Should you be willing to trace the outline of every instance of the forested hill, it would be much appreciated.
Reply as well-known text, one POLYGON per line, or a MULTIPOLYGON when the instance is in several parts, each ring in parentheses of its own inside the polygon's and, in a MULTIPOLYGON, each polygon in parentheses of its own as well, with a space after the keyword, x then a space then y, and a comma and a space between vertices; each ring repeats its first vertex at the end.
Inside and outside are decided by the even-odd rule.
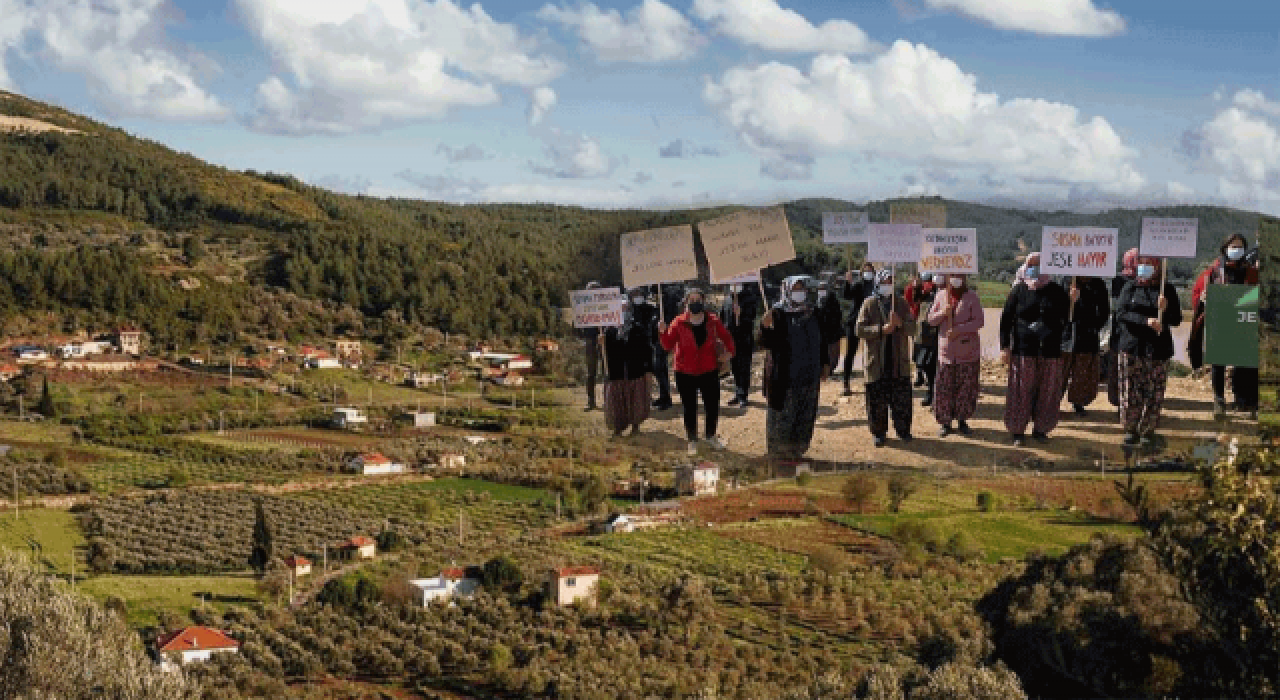
MULTIPOLYGON (((542 205, 454 205, 413 200, 386 200, 332 193, 283 175, 231 171, 58 108, 0 91, 0 114, 55 126, 60 130, 0 130, 0 318, 10 327, 47 310, 60 315, 65 330, 124 320, 142 324, 160 343, 179 351, 198 343, 238 343, 244 334, 294 339, 341 333, 403 337, 429 327, 481 336, 530 336, 561 330, 555 308, 568 302, 566 292, 593 278, 619 283, 617 234, 651 227, 700 221, 725 211, 604 211, 542 205)), ((1126 241, 1135 240, 1140 211, 1085 215, 1020 211, 947 201, 950 225, 979 227, 984 263, 993 273, 1010 269, 1018 236, 1035 245, 1042 223, 1069 223, 1119 226, 1126 241)), ((813 271, 842 262, 845 251, 821 246, 821 212, 853 206, 829 200, 806 200, 786 205, 802 260, 792 265, 813 271)), ((1202 248, 1208 253, 1227 230, 1255 231, 1258 216, 1221 208, 1171 208, 1150 214, 1201 217, 1202 248)), ((872 221, 887 221, 887 202, 870 204, 872 221)))

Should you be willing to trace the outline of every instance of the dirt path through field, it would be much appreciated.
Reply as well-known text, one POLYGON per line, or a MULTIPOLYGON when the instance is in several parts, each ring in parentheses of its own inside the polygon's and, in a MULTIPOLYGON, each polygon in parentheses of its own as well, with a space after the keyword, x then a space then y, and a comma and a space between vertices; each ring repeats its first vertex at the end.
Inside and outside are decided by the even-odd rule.
MULTIPOLYGON (((1015 448, 1002 421, 1006 390, 1006 369, 997 363, 984 364, 982 393, 971 437, 953 435, 941 440, 937 435, 939 426, 930 410, 919 406, 924 389, 914 389, 913 442, 905 444, 891 433, 886 448, 874 448, 868 428, 861 379, 854 377, 852 397, 842 397, 841 382, 824 381, 813 444, 807 458, 835 462, 852 462, 935 469, 954 467, 1027 466, 1050 469, 1093 469, 1104 456, 1110 465, 1123 464, 1125 456, 1120 444, 1123 437, 1117 411, 1106 399, 1105 386, 1085 417, 1077 417, 1065 403, 1062 419, 1045 445, 1030 441, 1025 448, 1015 448)), ((1226 423, 1213 420, 1211 390, 1207 379, 1176 378, 1170 380, 1159 430, 1168 443, 1159 453, 1149 450, 1139 456, 1188 452, 1195 445, 1227 432, 1256 432, 1256 422, 1236 413, 1226 423)), ((720 460, 757 459, 765 455, 765 407, 758 389, 754 388, 748 409, 723 407, 732 394, 722 390, 719 434, 730 447, 720 460)), ((686 449, 679 399, 671 410, 654 413, 638 437, 621 438, 628 445, 664 452, 686 449)), ((603 430, 603 413, 587 413, 587 420, 603 430)), ((701 450, 702 458, 717 459, 705 446, 701 450)), ((579 393, 579 403, 585 403, 585 394, 579 393)))

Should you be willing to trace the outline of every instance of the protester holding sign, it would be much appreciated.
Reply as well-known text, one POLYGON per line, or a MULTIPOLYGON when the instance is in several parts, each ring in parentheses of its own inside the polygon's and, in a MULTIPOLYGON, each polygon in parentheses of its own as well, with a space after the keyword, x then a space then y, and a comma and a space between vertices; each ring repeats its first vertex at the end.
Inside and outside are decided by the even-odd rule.
MULTIPOLYGON (((926 386, 926 395, 921 405, 928 408, 932 404, 934 392, 934 382, 937 370, 938 328, 927 323, 920 323, 918 332, 914 339, 913 360, 916 367, 916 376, 915 387, 926 386)), ((906 289, 905 298, 913 316, 919 321, 922 308, 927 315, 936 295, 936 289, 931 272, 925 271, 917 278, 913 278, 911 285, 906 289)))
POLYGON ((1097 398, 1100 370, 1100 332, 1106 324, 1111 312, 1110 299, 1106 284, 1101 278, 1089 277, 1076 277, 1070 282, 1069 295, 1073 307, 1068 316, 1068 324, 1063 336, 1064 380, 1063 392, 1077 415, 1086 415, 1086 408, 1097 398))
MULTIPOLYGON (((1202 364, 1204 345, 1206 316, 1205 295, 1207 284, 1231 284, 1257 286, 1258 282, 1258 268, 1248 260, 1248 241, 1242 234, 1231 234, 1220 247, 1220 256, 1197 279, 1192 292, 1193 324, 1188 343, 1188 354, 1194 368, 1199 368, 1202 364)), ((1232 369, 1232 392, 1237 410, 1256 413, 1258 402, 1258 368, 1237 367, 1232 369)), ((1211 378, 1214 395, 1214 415, 1218 418, 1225 417, 1226 410, 1225 393, 1226 366, 1212 365, 1211 378)))
POLYGON ((1176 289, 1167 282, 1162 290, 1159 283, 1159 258, 1139 255, 1137 259, 1136 278, 1126 284, 1121 294, 1117 308, 1118 330, 1120 418, 1125 432, 1124 445, 1135 446, 1142 442, 1150 443, 1158 426, 1167 380, 1168 363, 1174 352, 1171 329, 1181 323, 1182 315, 1176 289))
POLYGON ((846 282, 843 297, 852 302, 845 320, 846 349, 843 362, 844 396, 852 396, 851 381, 854 360, 859 344, 859 338, 857 332, 857 320, 865 299, 875 296, 876 267, 870 262, 865 262, 859 272, 849 271, 846 275, 846 282))
POLYGON ((831 283, 823 279, 818 285, 818 294, 816 314, 822 331, 823 341, 827 348, 827 354, 832 365, 839 359, 840 354, 839 345, 843 332, 842 311, 838 297, 831 289, 831 283))
POLYGON ((652 369, 653 356, 652 347, 657 327, 657 308, 645 302, 644 288, 634 288, 628 291, 628 300, 624 306, 622 326, 607 328, 600 338, 606 357, 607 381, 604 386, 604 408, 606 425, 613 430, 615 437, 619 437, 628 426, 632 428, 632 436, 639 433, 641 423, 649 417, 649 379, 652 369))
MULTIPOLYGON (((671 388, 668 352, 655 336, 654 351, 654 373, 659 395, 653 405, 658 411, 667 410, 673 406, 671 388)), ((684 285, 677 284, 657 285, 661 299, 659 308, 661 317, 659 321, 670 324, 679 313, 684 293, 684 285)))
MULTIPOLYGON (((584 360, 586 368, 587 411, 597 410, 598 406, 596 399, 596 387, 601 357, 599 346, 600 331, 599 327, 578 328, 578 335, 583 341, 584 360)), ((585 286, 586 290, 601 289, 601 284, 596 281, 591 281, 585 286)))
POLYGON ((701 395, 706 415, 706 444, 716 450, 723 450, 726 444, 717 436, 720 382, 718 371, 721 351, 734 354, 735 348, 731 334, 717 316, 705 308, 705 296, 699 288, 690 288, 686 291, 684 303, 685 311, 674 319, 669 326, 664 322, 659 325, 662 346, 668 352, 674 352, 674 365, 676 385, 682 401, 689 455, 697 455, 697 428, 698 396, 701 395))
POLYGON ((1000 342, 1003 361, 1009 368, 1004 420, 1016 446, 1025 446, 1025 430, 1029 423, 1033 426, 1032 437, 1043 442, 1059 421, 1063 365, 1062 354, 1062 337, 1069 311, 1069 299, 1066 291, 1048 276, 1041 273, 1041 253, 1031 253, 1017 273, 1015 285, 1010 292, 1003 309, 1000 322, 1000 342))
POLYGON ((1111 281, 1111 319, 1110 330, 1108 334, 1107 373, 1107 388, 1109 402, 1117 408, 1121 405, 1119 395, 1119 353, 1116 348, 1119 340, 1118 302, 1121 293, 1127 283, 1136 277, 1136 267, 1139 248, 1132 248, 1123 255, 1121 273, 1111 281))
POLYGON ((904 297, 894 291, 892 267, 886 267, 878 272, 876 294, 864 301, 859 313, 857 324, 858 336, 866 341, 865 370, 865 391, 869 425, 877 448, 884 446, 891 413, 896 432, 905 443, 912 439, 910 431, 912 422, 910 340, 915 333, 917 323, 904 297))
POLYGON ((952 420, 958 421, 958 430, 966 436, 972 432, 966 421, 976 413, 980 389, 981 344, 979 332, 986 322, 979 295, 967 286, 966 275, 945 275, 943 281, 944 287, 936 294, 933 304, 927 312, 927 323, 936 329, 938 340, 938 371, 933 402, 935 417, 940 426, 939 437, 946 437, 951 431, 952 420))
POLYGON ((733 337, 735 352, 731 366, 735 388, 735 396, 728 402, 729 406, 746 406, 748 402, 755 342, 755 324, 763 302, 755 284, 733 283, 723 303, 720 316, 733 337))
POLYGON ((765 394, 769 408, 766 420, 766 441, 768 453, 773 457, 785 459, 798 459, 809 449, 814 431, 820 395, 820 382, 830 368, 831 361, 814 305, 813 279, 806 276, 787 277, 782 286, 783 297, 761 320, 760 343, 769 353, 769 364, 766 370, 765 394))

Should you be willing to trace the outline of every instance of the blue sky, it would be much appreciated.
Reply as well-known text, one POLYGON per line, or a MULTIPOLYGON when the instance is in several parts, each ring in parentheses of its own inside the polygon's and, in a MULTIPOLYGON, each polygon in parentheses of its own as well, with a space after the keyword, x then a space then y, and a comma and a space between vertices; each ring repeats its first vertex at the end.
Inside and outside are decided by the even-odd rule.
POLYGON ((77 110, 221 165, 284 172, 343 191, 460 201, 550 201, 591 206, 686 206, 708 202, 760 203, 805 196, 869 199, 908 194, 1085 207, 1170 202, 1215 202, 1280 214, 1280 4, 1243 1, 919 0, 661 0, 454 3, 447 0, 0 0, 0 86, 77 110))

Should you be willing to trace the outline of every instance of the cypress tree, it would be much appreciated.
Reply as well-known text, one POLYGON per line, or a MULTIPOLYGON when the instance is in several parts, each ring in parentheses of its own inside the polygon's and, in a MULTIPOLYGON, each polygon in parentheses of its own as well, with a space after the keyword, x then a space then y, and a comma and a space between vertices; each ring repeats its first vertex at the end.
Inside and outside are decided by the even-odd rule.
POLYGON ((248 562, 260 577, 264 575, 267 567, 274 557, 273 540, 273 534, 271 525, 265 513, 262 500, 258 499, 255 503, 255 511, 256 519, 252 539, 252 549, 248 562))
POLYGON ((50 389, 49 381, 46 375, 43 380, 42 395, 38 407, 39 412, 46 417, 52 417, 56 414, 56 409, 50 389))

